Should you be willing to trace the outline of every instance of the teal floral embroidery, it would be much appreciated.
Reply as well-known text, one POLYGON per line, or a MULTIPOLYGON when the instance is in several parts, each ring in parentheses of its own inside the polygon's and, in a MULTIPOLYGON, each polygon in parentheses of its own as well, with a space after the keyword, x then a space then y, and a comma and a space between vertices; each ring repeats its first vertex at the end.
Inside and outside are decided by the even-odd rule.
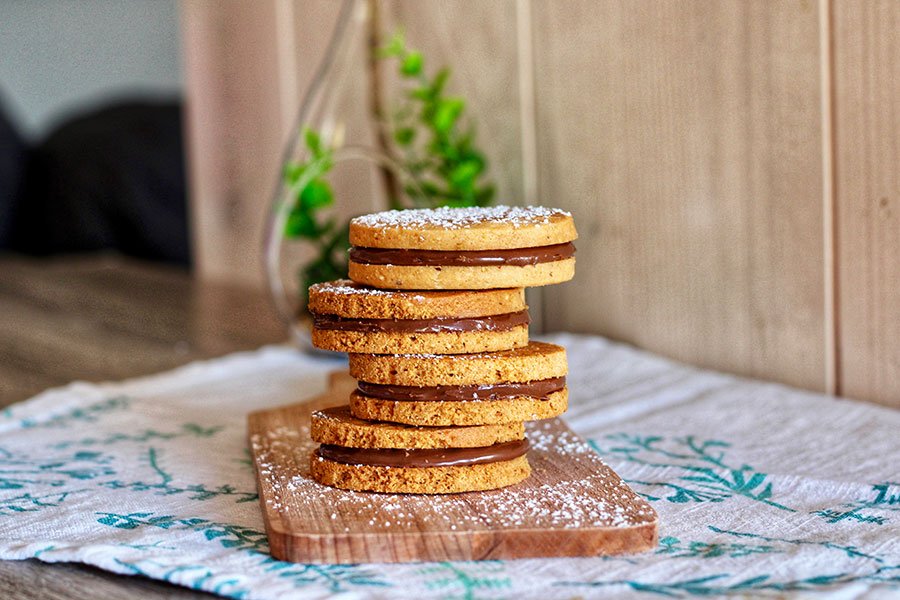
MULTIPOLYGON (((767 482, 768 475, 749 465, 732 466, 726 462, 725 449, 730 448, 730 443, 718 440, 699 440, 692 436, 674 438, 668 441, 662 436, 636 436, 621 433, 605 436, 612 445, 602 446, 596 440, 589 440, 592 447, 599 453, 607 458, 645 466, 679 470, 678 482, 625 479, 633 485, 668 489, 670 493, 664 498, 670 502, 678 503, 701 502, 722 502, 737 495, 786 511, 795 512, 795 510, 772 500, 773 490, 771 482, 767 482)), ((656 501, 663 498, 647 493, 642 493, 648 500, 656 501)))
POLYGON ((884 559, 861 551, 854 546, 842 545, 827 541, 817 540, 792 539, 766 536, 747 532, 740 532, 723 529, 712 526, 708 526, 711 531, 732 536, 785 544, 790 545, 810 545, 832 550, 836 550, 844 554, 850 558, 862 558, 872 560, 878 563, 883 563, 884 559))
POLYGON ((451 599, 472 600, 479 597, 484 597, 484 593, 500 591, 512 588, 511 578, 505 574, 505 564, 501 561, 480 561, 478 562, 444 562, 436 563, 420 569, 418 573, 429 578, 426 583, 427 589, 439 591, 443 594, 442 598, 451 599))
POLYGON ((224 547, 239 550, 251 550, 259 552, 268 552, 267 538, 265 533, 252 528, 239 525, 213 522, 202 518, 181 518, 170 515, 156 515, 150 512, 142 512, 125 514, 98 512, 99 517, 98 522, 105 525, 121 529, 136 529, 142 527, 150 527, 168 530, 189 530, 202 534, 206 540, 215 540, 224 547))
POLYGON ((91 446, 98 445, 107 446, 122 442, 147 442, 153 440, 169 440, 181 437, 189 437, 208 438, 223 430, 224 426, 203 427, 193 423, 185 423, 177 431, 163 432, 148 429, 134 434, 117 433, 101 438, 94 438, 90 437, 77 440, 62 441, 49 447, 57 450, 69 448, 73 446, 91 446))
POLYGON ((69 454, 36 458, 28 455, 13 453, 0 447, 0 490, 19 489, 29 485, 42 485, 52 487, 61 487, 75 480, 91 480, 103 476, 115 475, 115 470, 108 464, 113 460, 109 456, 99 452, 81 451, 69 454))
POLYGON ((56 548, 55 546, 51 545, 49 545, 34 552, 33 557, 34 558, 40 558, 44 553, 55 550, 56 548))
POLYGON ((179 549, 175 547, 163 545, 164 541, 163 540, 159 540, 151 544, 139 544, 119 543, 118 546, 141 550, 169 550, 174 551, 179 549))
POLYGON ((643 582, 635 580, 621 580, 594 582, 559 582, 555 585, 594 587, 626 586, 636 591, 671 597, 700 596, 708 596, 765 591, 788 592, 817 590, 831 586, 860 582, 877 583, 900 583, 900 565, 887 567, 880 567, 868 573, 862 574, 839 573, 779 581, 773 579, 771 575, 761 575, 727 583, 734 576, 730 573, 721 573, 702 577, 664 583, 643 582))
POLYGON ((325 565, 292 563, 280 561, 267 557, 262 564, 267 572, 277 574, 278 578, 288 579, 297 587, 307 585, 324 585, 331 593, 336 593, 349 590, 348 586, 371 586, 386 587, 391 585, 379 578, 378 574, 370 569, 356 564, 342 565, 325 565))
POLYGON ((126 489, 134 491, 152 491, 157 495, 169 495, 188 494, 190 499, 197 500, 206 500, 223 496, 233 496, 236 503, 252 502, 258 500, 258 494, 254 491, 241 491, 229 484, 224 484, 216 487, 210 488, 202 484, 192 484, 180 486, 174 484, 172 475, 161 467, 158 460, 158 451, 152 447, 147 451, 147 461, 151 468, 159 477, 159 481, 155 482, 136 481, 132 482, 125 482, 117 480, 107 481, 100 484, 111 489, 126 489))
POLYGON ((108 413, 129 408, 131 400, 124 396, 117 396, 82 407, 73 409, 45 420, 24 419, 20 422, 21 428, 52 427, 65 427, 74 422, 97 422, 99 418, 108 413))
MULTIPOLYGON (((268 543, 265 533, 251 528, 238 525, 214 522, 201 518, 181 518, 170 515, 155 515, 147 512, 123 514, 98 512, 98 523, 121 529, 137 529, 143 527, 159 528, 166 530, 190 530, 202 535, 207 541, 217 543, 225 548, 244 551, 261 556, 260 566, 267 572, 289 581, 295 586, 322 585, 335 593, 345 591, 351 586, 389 586, 373 570, 356 565, 324 565, 300 564, 278 561, 268 555, 268 543)), ((133 572, 185 585, 185 568, 198 574, 189 578, 187 585, 196 589, 212 590, 216 593, 236 598, 244 597, 250 590, 228 586, 224 591, 219 584, 212 588, 207 586, 212 572, 199 565, 166 570, 163 565, 144 560, 140 564, 119 562, 124 566, 129 567, 133 572), (158 567, 157 575, 149 574, 144 570, 149 566, 158 567), (179 576, 179 581, 172 581, 175 575, 179 576)))
POLYGON ((250 590, 245 587, 241 587, 241 583, 237 578, 232 578, 216 581, 216 574, 210 569, 202 565, 182 565, 174 567, 167 566, 152 560, 133 562, 114 559, 116 563, 132 574, 158 579, 200 591, 209 591, 222 596, 239 599, 246 597, 250 590))
POLYGON ((892 482, 884 482, 872 486, 873 498, 858 500, 844 504, 838 509, 823 509, 811 513, 823 518, 829 523, 836 523, 847 520, 879 525, 883 525, 889 521, 889 517, 884 514, 871 514, 863 511, 873 509, 879 512, 900 512, 900 489, 897 489, 900 484, 892 482))
POLYGON ((38 495, 34 495, 27 493, 12 497, 0 499, 0 516, 5 516, 27 512, 36 512, 47 508, 60 506, 70 495, 89 490, 72 490, 70 491, 38 495))
POLYGON ((753 545, 730 543, 723 543, 696 541, 683 542, 676 537, 668 536, 660 539, 660 547, 655 553, 666 555, 672 558, 701 558, 705 559, 722 557, 739 558, 756 554, 767 554, 780 552, 775 547, 768 545, 753 545))

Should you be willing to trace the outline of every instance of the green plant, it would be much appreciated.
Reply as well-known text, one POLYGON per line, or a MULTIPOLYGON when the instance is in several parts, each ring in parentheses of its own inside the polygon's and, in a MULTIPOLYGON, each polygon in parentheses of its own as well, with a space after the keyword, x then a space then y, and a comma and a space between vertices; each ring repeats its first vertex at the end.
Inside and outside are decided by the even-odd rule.
POLYGON ((293 239, 306 239, 315 245, 317 253, 314 258, 302 266, 299 275, 306 305, 308 287, 316 283, 346 277, 348 266, 347 250, 349 246, 349 222, 339 224, 334 216, 325 218, 323 210, 334 204, 334 191, 325 176, 333 166, 333 149, 323 146, 319 134, 308 129, 303 132, 304 142, 310 154, 310 159, 304 163, 289 163, 285 166, 283 176, 290 193, 293 204, 285 225, 285 237, 293 239))
POLYGON ((396 33, 380 53, 381 58, 394 58, 398 61, 400 79, 408 84, 404 100, 395 112, 391 125, 393 141, 397 148, 393 152, 415 178, 421 192, 409 194, 418 206, 427 207, 450 206, 483 206, 491 203, 495 193, 495 185, 483 181, 488 163, 484 155, 475 145, 475 129, 471 123, 464 127, 462 120, 466 106, 463 98, 445 95, 445 88, 451 72, 446 66, 430 78, 425 73, 422 53, 408 48, 402 33, 396 33))
MULTIPOLYGON (((405 184, 406 200, 394 191, 398 189, 392 175, 385 175, 388 208, 432 208, 442 206, 482 206, 490 204, 495 194, 495 185, 486 179, 487 159, 476 145, 475 126, 465 120, 465 101, 459 97, 446 95, 445 90, 451 72, 445 66, 432 77, 426 75, 422 53, 408 48, 402 33, 398 33, 383 47, 376 50, 379 60, 396 60, 403 91, 400 101, 390 120, 380 120, 380 108, 376 108, 374 116, 386 133, 382 150, 398 164, 402 164, 414 180, 405 184)), ((327 210, 334 205, 334 191, 326 177, 334 165, 334 149, 323 142, 317 131, 306 129, 301 133, 310 158, 303 162, 289 162, 284 166, 283 179, 289 191, 288 200, 292 204, 283 233, 288 239, 306 239, 315 246, 316 255, 300 268, 299 277, 305 307, 309 285, 348 276, 349 222, 339 223, 327 210)))

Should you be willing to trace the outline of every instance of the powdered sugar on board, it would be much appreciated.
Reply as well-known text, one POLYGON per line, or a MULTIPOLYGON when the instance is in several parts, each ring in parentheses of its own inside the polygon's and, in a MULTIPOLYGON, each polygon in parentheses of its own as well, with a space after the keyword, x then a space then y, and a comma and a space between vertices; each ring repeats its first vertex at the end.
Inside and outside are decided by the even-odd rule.
POLYGON ((550 223, 552 218, 571 217, 571 213, 559 209, 537 206, 514 207, 501 205, 488 207, 444 207, 432 209, 416 209, 387 211, 365 215, 352 219, 352 225, 377 229, 393 228, 412 229, 466 229, 489 223, 505 224, 515 227, 531 226, 550 223))
POLYGON ((528 480, 502 490, 446 495, 412 495, 351 492, 323 486, 309 478, 309 455, 317 445, 309 438, 308 416, 312 407, 297 406, 251 415, 251 447, 257 467, 260 495, 273 554, 280 559, 313 562, 439 560, 593 555, 647 550, 656 543, 656 514, 647 502, 636 494, 577 436, 557 419, 526 425, 526 433, 533 446, 528 456, 533 472, 528 480), (494 540, 509 540, 480 550, 476 541, 487 535, 494 540), (441 538, 440 544, 425 541, 441 538))

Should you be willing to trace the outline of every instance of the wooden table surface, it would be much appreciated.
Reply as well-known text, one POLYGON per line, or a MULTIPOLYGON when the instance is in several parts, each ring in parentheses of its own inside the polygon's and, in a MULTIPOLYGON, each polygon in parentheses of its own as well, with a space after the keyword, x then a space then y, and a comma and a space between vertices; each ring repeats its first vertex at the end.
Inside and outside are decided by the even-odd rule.
MULTIPOLYGON (((285 340, 287 336, 267 298, 261 293, 240 288, 194 281, 185 270, 114 257, 73 258, 42 260, 0 255, 0 407, 23 400, 49 387, 63 385, 75 379, 92 381, 115 380, 162 371, 199 359, 208 358, 285 340)), ((83 565, 41 563, 35 560, 0 562, 0 598, 116 598, 140 596, 145 599, 200 597, 204 594, 144 578, 120 576, 83 565)))

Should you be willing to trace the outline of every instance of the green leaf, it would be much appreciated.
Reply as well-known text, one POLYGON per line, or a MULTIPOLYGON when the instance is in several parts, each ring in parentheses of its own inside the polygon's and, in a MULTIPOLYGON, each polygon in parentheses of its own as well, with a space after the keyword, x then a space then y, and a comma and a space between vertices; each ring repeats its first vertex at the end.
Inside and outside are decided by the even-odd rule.
POLYGON ((483 166, 478 160, 467 160, 456 166, 450 173, 449 180, 454 187, 459 188, 465 188, 470 187, 477 176, 481 173, 483 166))
POLYGON ((315 158, 322 155, 322 148, 321 139, 318 133, 311 129, 307 128, 304 131, 305 143, 315 158))
POLYGON ((410 51, 402 60, 400 70, 401 74, 408 77, 418 76, 422 72, 423 64, 423 58, 421 53, 417 51, 410 51))
POLYGON ((305 169, 303 165, 291 162, 284 165, 283 172, 283 180, 290 185, 294 185, 298 180, 304 171, 305 169))
POLYGON ((320 230, 310 214, 304 211, 294 210, 289 214, 285 228, 285 235, 289 238, 298 238, 315 239, 319 236, 320 230))
POLYGON ((491 204, 495 196, 495 185, 491 184, 479 189, 476 193, 475 202, 477 206, 486 206, 491 204))
POLYGON ((388 43, 380 49, 379 54, 380 58, 396 57, 400 57, 406 52, 405 43, 405 34, 401 31, 396 31, 391 37, 388 43))
POLYGON ((445 67, 438 71, 431 83, 429 87, 432 95, 436 97, 441 95, 451 72, 449 68, 445 67))
POLYGON ((408 92, 410 98, 426 102, 428 102, 432 99, 433 95, 432 90, 430 86, 425 86, 423 87, 418 87, 413 89, 408 92))
POLYGON ((394 133, 394 138, 397 143, 402 146, 409 146, 414 140, 416 132, 414 128, 410 127, 400 127, 394 133))
POLYGON ((301 191, 299 195, 300 205, 303 209, 313 210, 332 205, 334 201, 333 191, 329 183, 322 179, 314 179, 307 184, 301 191))

